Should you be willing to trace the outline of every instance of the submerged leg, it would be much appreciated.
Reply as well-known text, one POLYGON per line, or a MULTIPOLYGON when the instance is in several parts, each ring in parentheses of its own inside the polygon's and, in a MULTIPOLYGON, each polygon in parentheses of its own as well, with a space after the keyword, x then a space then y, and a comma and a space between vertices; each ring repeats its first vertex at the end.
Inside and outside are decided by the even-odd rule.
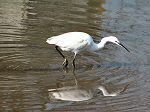
POLYGON ((75 81, 75 85, 78 86, 78 82, 74 69, 73 70, 73 74, 75 81))
POLYGON ((73 60, 73 66, 74 68, 73 69, 75 70, 75 64, 76 54, 78 53, 75 53, 73 60))
POLYGON ((56 49, 61 56, 65 59, 63 63, 62 62, 62 66, 66 68, 68 65, 68 61, 62 53, 58 48, 58 46, 55 46, 56 49))

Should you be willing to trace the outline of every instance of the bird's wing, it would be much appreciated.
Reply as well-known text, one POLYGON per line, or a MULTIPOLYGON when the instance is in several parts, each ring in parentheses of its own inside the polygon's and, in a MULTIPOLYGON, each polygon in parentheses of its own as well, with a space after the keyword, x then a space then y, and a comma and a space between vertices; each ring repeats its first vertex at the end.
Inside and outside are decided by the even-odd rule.
POLYGON ((82 49, 86 48, 89 44, 89 41, 87 39, 78 37, 69 37, 65 36, 67 37, 63 37, 59 36, 61 37, 56 37, 52 38, 51 43, 52 43, 58 46, 63 50, 68 51, 75 51, 73 50, 80 51, 82 49))
POLYGON ((48 43, 50 44, 54 44, 58 46, 63 50, 70 51, 75 51, 79 50, 79 51, 85 48, 93 41, 91 37, 89 37, 91 36, 85 33, 77 32, 76 33, 74 32, 75 33, 71 32, 73 33, 68 33, 57 36, 52 37, 48 39, 47 40, 48 43))
POLYGON ((86 39, 82 38, 77 38, 79 37, 75 38, 69 38, 65 37, 67 38, 62 39, 59 41, 57 41, 57 44, 55 45, 57 45, 63 50, 70 51, 74 50, 79 51, 82 49, 86 48, 89 44, 89 43, 86 39))

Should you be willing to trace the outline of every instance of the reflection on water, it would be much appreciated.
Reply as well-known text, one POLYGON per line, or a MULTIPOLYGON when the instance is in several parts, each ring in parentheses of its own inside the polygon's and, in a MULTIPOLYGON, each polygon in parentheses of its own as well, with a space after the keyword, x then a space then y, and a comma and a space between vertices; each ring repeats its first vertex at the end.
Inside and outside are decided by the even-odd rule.
POLYGON ((87 90, 81 89, 75 86, 76 87, 69 86, 67 86, 63 88, 53 89, 49 89, 49 93, 50 91, 49 95, 51 98, 63 100, 70 101, 82 101, 91 99, 93 96, 93 95, 90 90, 87 90))
MULTIPOLYGON (((150 45, 149 47, 150 39, 150 29, 149 31, 150 23, 150 0, 70 0, 1 0, 0 5, 0 111, 3 112, 9 111, 18 112, 31 111, 35 112, 52 111, 84 111, 123 112, 149 112, 149 103, 150 105, 149 96, 150 80, 149 76, 150 70, 150 45), (52 46, 50 46, 45 42, 48 37, 61 34, 70 31, 83 31, 92 35, 95 41, 99 41, 103 36, 113 35, 117 37, 131 50, 131 54, 126 53, 123 49, 113 45, 109 45, 104 49, 92 54, 86 52, 78 55, 76 62, 77 66, 76 72, 76 76, 78 79, 78 87, 75 83, 74 78, 70 72, 66 74, 63 72, 61 67, 62 59, 52 46), (53 88, 57 96, 56 89, 60 91, 61 89, 69 91, 76 92, 84 90, 84 93, 86 100, 78 102, 74 102, 61 100, 49 100, 49 95, 47 90, 53 88), (101 91, 97 88, 102 84, 110 94, 117 91, 125 91, 121 89, 130 83, 130 85, 125 92, 115 97, 105 97, 101 91)), ((72 56, 66 53, 67 59, 72 60, 72 56)), ((71 65, 69 65, 69 71, 71 71, 71 65)))
MULTIPOLYGON (((69 101, 83 101, 88 100, 94 97, 95 91, 97 89, 101 90, 102 94, 105 96, 115 96, 119 95, 119 94, 124 92, 127 88, 127 86, 126 86, 121 90, 115 92, 109 93, 105 86, 98 84, 101 82, 98 80, 88 81, 83 82, 83 81, 78 82, 75 76, 75 84, 76 85, 71 86, 67 86, 63 85, 64 87, 53 89, 48 89, 49 93, 50 100, 53 99, 57 99, 69 101), (85 87, 85 82, 86 82, 86 86, 85 87)), ((76 74, 73 74, 74 77, 76 74)))

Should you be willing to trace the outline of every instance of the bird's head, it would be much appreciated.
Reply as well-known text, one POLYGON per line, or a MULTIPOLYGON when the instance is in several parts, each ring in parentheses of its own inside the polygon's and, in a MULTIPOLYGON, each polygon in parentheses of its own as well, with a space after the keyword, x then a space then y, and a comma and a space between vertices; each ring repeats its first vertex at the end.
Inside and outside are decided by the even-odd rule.
POLYGON ((108 36, 110 37, 106 37, 105 36, 104 41, 113 43, 124 48, 129 52, 130 52, 121 42, 116 38, 118 37, 112 36, 108 36))

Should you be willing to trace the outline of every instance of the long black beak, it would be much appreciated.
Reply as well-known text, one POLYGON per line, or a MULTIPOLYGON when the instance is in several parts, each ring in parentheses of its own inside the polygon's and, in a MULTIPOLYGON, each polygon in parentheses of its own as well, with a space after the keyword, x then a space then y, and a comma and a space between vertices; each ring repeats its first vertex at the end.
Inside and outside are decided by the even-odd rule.
POLYGON ((117 43, 124 48, 129 52, 131 52, 121 43, 117 43))

